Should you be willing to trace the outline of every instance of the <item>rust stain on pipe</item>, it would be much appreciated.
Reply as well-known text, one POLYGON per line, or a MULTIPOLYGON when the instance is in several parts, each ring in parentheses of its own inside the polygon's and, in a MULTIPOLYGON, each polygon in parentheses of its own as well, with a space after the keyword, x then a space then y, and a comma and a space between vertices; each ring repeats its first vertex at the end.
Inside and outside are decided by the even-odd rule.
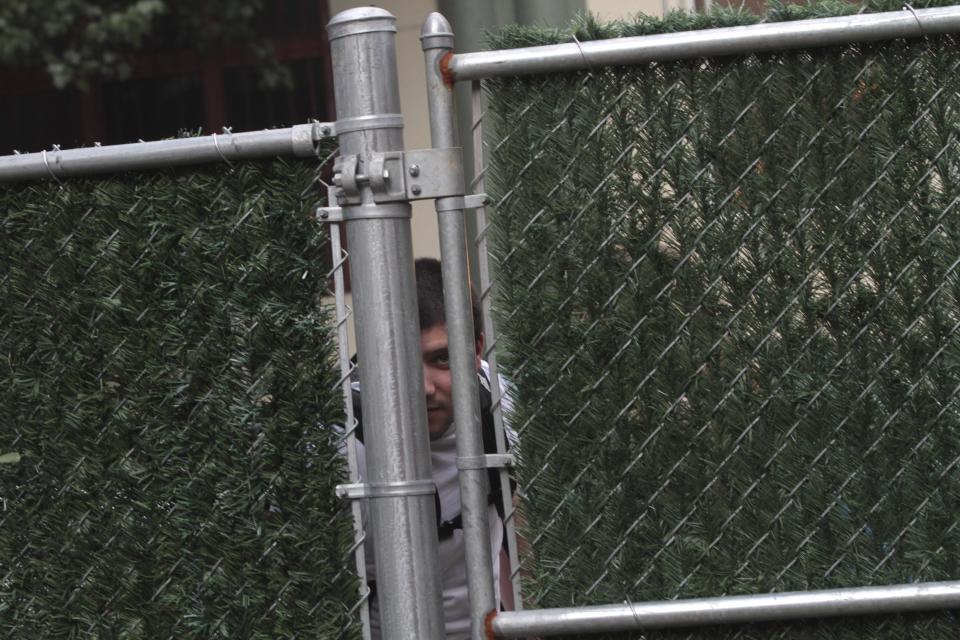
POLYGON ((495 608, 486 615, 484 627, 487 640, 496 640, 496 636, 493 629, 493 622, 498 612, 496 608, 495 608))
POLYGON ((439 68, 445 86, 452 90, 454 86, 455 82, 452 71, 449 66, 453 55, 453 51, 448 51, 439 59, 439 68))

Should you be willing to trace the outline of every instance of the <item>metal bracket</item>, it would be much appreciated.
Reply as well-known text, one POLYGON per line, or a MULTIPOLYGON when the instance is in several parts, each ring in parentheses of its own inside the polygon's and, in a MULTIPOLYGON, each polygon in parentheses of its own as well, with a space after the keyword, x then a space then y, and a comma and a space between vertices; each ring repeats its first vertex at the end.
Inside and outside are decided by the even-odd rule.
MULTIPOLYGON (((330 206, 326 207, 317 207, 316 216, 319 222, 339 223, 354 220, 410 217, 406 212, 398 209, 382 207, 358 208, 350 208, 348 214, 344 214, 344 209, 337 206, 330 206)), ((491 199, 485 194, 465 195, 463 208, 467 210, 476 209, 488 205, 491 199)), ((332 186, 328 195, 328 200, 335 198, 332 186)))
POLYGON ((359 131, 365 131, 381 129, 403 129, 403 116, 400 114, 379 114, 373 115, 361 116, 339 120, 335 123, 335 128, 337 135, 341 135, 359 131))
MULTIPOLYGON (((334 186, 328 188, 328 202, 338 202, 342 204, 360 204, 359 185, 370 184, 376 203, 397 202, 421 199, 451 197, 450 194, 438 195, 443 187, 450 187, 452 183, 437 183, 421 181, 431 188, 429 192, 424 192, 420 182, 415 184, 404 177, 409 174, 414 178, 422 177, 424 169, 417 162, 428 163, 446 160, 455 162, 454 152, 459 153, 459 149, 427 150, 405 152, 389 152, 374 154, 369 162, 370 170, 365 173, 361 171, 361 160, 355 155, 338 157, 334 164, 334 186), (351 198, 345 197, 345 190, 356 194, 351 198), (411 194, 420 188, 417 196, 411 194)), ((351 207, 347 215, 341 206, 317 207, 316 214, 318 221, 336 223, 360 219, 408 217, 406 213, 391 208, 371 207, 368 211, 351 207)), ((463 209, 475 209, 488 205, 491 201, 485 193, 463 196, 463 209)))
MULTIPOLYGON (((291 128, 291 144, 293 155, 297 157, 316 157, 319 143, 325 138, 336 136, 335 123, 325 122, 313 122, 309 124, 296 125, 291 128)), ((222 153, 218 144, 216 134, 212 136, 215 146, 222 159, 229 161, 222 153)), ((229 128, 225 128, 223 133, 230 134, 229 128)), ((233 151, 237 151, 236 146, 233 151)))
POLYGON ((370 483, 344 484, 335 486, 338 497, 349 499, 359 499, 393 497, 401 497, 425 495, 434 495, 437 490, 433 480, 413 480, 382 483, 370 483))
POLYGON ((333 181, 337 188, 337 201, 340 205, 361 204, 361 187, 369 187, 375 203, 443 198, 463 195, 465 191, 460 148, 447 148, 406 151, 374 152, 366 160, 356 155, 341 156, 335 161, 333 181))
POLYGON ((404 173, 404 152, 386 152, 374 154, 371 158, 369 164, 369 185, 373 193, 375 202, 385 202, 406 200, 405 186, 403 181, 404 173))
MULTIPOLYGON (((409 208, 392 205, 383 205, 381 206, 357 206, 344 209, 338 206, 318 207, 315 213, 319 222, 341 223, 352 220, 398 218, 410 218, 411 214, 409 208)), ((328 201, 333 201, 336 196, 336 187, 328 187, 328 201)))
POLYGON ((430 199, 457 196, 462 196, 465 192, 461 148, 447 148, 443 149, 428 149, 409 151, 404 154, 404 162, 405 176, 409 177, 407 188, 409 199, 430 199))
POLYGON ((490 200, 486 193, 476 194, 466 195, 464 198, 464 209, 477 209, 490 204, 490 200))
POLYGON ((316 216, 319 222, 340 223, 355 220, 401 218, 411 218, 410 208, 394 206, 351 207, 346 209, 339 207, 317 207, 316 216))
POLYGON ((513 455, 509 453, 496 454, 485 454, 480 456, 460 457, 457 458, 457 468, 463 470, 473 469, 504 468, 513 466, 515 461, 513 455))
POLYGON ((337 133, 336 122, 312 122, 312 131, 314 140, 319 141, 325 138, 336 137, 337 133))

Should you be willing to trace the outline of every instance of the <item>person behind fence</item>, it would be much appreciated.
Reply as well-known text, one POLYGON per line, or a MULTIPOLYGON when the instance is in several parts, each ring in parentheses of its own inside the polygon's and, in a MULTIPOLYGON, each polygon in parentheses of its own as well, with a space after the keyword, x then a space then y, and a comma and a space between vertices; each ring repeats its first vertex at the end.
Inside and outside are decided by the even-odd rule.
MULTIPOLYGON (((441 262, 432 258, 420 258, 415 261, 415 271, 424 377, 424 385, 433 479, 437 489, 435 500, 437 511, 440 567, 446 637, 452 639, 469 637, 470 628, 465 555, 458 474, 456 464, 455 424, 453 417, 451 373, 449 367, 448 340, 444 311, 441 262)), ((508 608, 513 597, 509 594, 504 546, 504 507, 499 472, 492 468, 488 474, 490 490, 488 501, 490 538, 496 598, 500 603, 502 590, 508 608), (501 581, 501 563, 505 567, 501 581)), ((488 364, 480 358, 484 341, 476 292, 470 290, 475 332, 475 356, 478 376, 484 448, 487 453, 496 453, 496 442, 492 412, 488 364)), ((357 453, 362 482, 365 476, 366 463, 362 442, 363 423, 360 404, 360 374, 353 379, 353 401, 358 437, 357 453)), ((379 637, 379 618, 372 547, 367 549, 367 572, 371 590, 370 601, 371 625, 374 639, 379 637)), ((503 406, 505 415, 509 413, 509 400, 504 393, 503 406)), ((368 545, 378 543, 368 535, 368 545)), ((508 441, 515 438, 508 428, 508 441)), ((501 389, 507 387, 501 377, 501 389)))

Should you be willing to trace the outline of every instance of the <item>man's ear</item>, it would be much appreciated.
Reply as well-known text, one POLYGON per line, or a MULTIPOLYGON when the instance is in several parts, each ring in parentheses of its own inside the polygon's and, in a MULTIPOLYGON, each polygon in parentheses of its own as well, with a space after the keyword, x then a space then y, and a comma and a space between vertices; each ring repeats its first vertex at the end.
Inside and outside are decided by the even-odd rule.
POLYGON ((480 332, 480 334, 476 341, 475 345, 476 351, 475 355, 476 363, 476 367, 478 371, 480 370, 483 351, 484 339, 484 334, 480 332))

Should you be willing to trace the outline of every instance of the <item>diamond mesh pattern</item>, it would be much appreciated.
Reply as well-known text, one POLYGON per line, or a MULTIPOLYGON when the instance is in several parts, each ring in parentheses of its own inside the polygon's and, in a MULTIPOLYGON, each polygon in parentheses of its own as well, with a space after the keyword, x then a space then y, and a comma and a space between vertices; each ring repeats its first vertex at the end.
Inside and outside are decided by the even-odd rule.
MULTIPOLYGON (((960 265, 960 44, 954 36, 821 50, 591 70, 584 73, 487 81, 488 178, 495 205, 491 226, 500 358, 515 387, 513 425, 520 433, 523 534, 533 547, 520 564, 531 604, 543 607, 956 579, 960 539, 955 512, 960 494, 958 269, 960 265)), ((958 626, 951 613, 799 625, 764 625, 704 632, 706 637, 955 637, 958 626)), ((553 35, 524 32, 525 44, 546 44, 553 35)))
POLYGON ((326 236, 313 220, 313 209, 324 197, 318 163, 280 161, 33 185, 4 189, 0 246, 4 266, 0 278, 0 412, 0 453, 18 453, 19 461, 0 464, 0 638, 251 638, 360 637, 355 608, 358 590, 350 559, 350 511, 333 494, 344 468, 332 431, 317 426, 342 420, 332 318, 320 306, 330 262, 326 236))

